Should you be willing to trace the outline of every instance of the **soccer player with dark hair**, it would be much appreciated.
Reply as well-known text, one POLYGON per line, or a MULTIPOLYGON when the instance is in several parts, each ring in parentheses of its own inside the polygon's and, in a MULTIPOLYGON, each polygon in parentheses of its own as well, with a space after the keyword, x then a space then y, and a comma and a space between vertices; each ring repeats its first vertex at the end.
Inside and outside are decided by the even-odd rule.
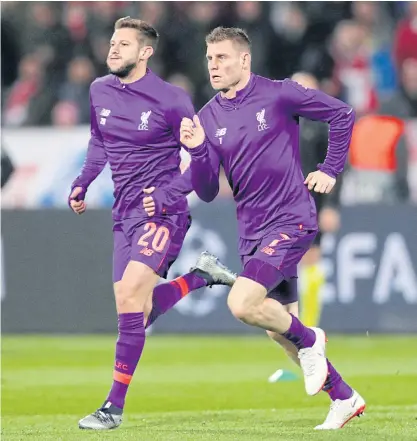
POLYGON ((247 35, 242 29, 221 27, 213 30, 206 38, 208 68, 212 87, 220 92, 192 120, 186 116, 181 123, 181 141, 191 154, 191 170, 193 187, 199 197, 206 202, 213 201, 219 190, 219 166, 223 166, 237 205, 237 216, 239 232, 239 251, 244 269, 229 292, 228 305, 233 315, 244 323, 264 329, 274 340, 279 342, 293 359, 298 357, 303 373, 307 395, 315 395, 326 387, 332 400, 330 411, 324 423, 316 429, 339 429, 355 416, 363 413, 365 406, 364 399, 345 382, 325 357, 326 338, 323 329, 305 327, 298 318, 297 265, 312 243, 318 231, 316 210, 310 191, 329 193, 335 184, 337 175, 343 170, 349 146, 355 118, 354 110, 344 103, 319 91, 306 88, 291 80, 274 81, 251 73, 251 46, 247 35), (299 117, 323 121, 330 125, 328 150, 325 161, 304 179, 300 164, 299 139, 299 117))
POLYGON ((113 280, 118 320, 118 331, 112 387, 105 402, 98 410, 79 421, 80 429, 104 430, 116 428, 121 424, 125 399, 131 379, 141 356, 145 341, 145 328, 189 292, 208 285, 219 284, 232 285, 236 277, 212 255, 203 253, 190 273, 164 284, 156 286, 159 278, 164 277, 179 253, 191 221, 186 197, 192 190, 190 170, 180 173, 180 147, 179 133, 181 118, 195 114, 191 101, 184 91, 163 81, 147 68, 147 63, 157 47, 158 34, 153 27, 143 21, 125 17, 116 22, 107 60, 110 75, 94 80, 90 89, 91 115, 91 136, 85 162, 81 172, 72 185, 69 204, 75 213, 82 214, 86 209, 85 196, 89 186, 108 162, 112 173, 115 200, 112 213, 114 224, 113 280))

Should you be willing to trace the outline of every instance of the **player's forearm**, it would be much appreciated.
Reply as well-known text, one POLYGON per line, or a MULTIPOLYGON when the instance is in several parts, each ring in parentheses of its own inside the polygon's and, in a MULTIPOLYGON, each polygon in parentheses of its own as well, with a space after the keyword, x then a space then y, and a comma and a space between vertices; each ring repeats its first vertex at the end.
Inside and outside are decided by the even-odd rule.
POLYGON ((173 205, 179 200, 184 197, 185 197, 193 191, 193 187, 191 177, 191 171, 188 166, 185 171, 181 174, 175 177, 170 183, 165 194, 165 199, 164 203, 168 205, 173 205))
POLYGON ((355 111, 349 106, 344 104, 339 108, 333 111, 334 113, 329 121, 329 139, 327 153, 325 160, 323 164, 319 164, 318 168, 325 173, 333 177, 337 177, 343 170, 345 166, 355 120, 355 111))
POLYGON ((191 175, 191 171, 189 166, 187 166, 187 167, 183 173, 175 178, 173 181, 173 186, 175 189, 174 196, 176 196, 181 197, 186 196, 192 192, 193 191, 193 187, 191 175))
POLYGON ((72 188, 78 186, 83 187, 86 191, 90 184, 94 181, 104 168, 107 162, 107 158, 103 147, 100 143, 93 140, 90 140, 86 158, 83 166, 80 173, 73 183, 72 188))
POLYGON ((213 168, 208 151, 206 140, 202 145, 194 149, 189 150, 192 159, 190 166, 192 186, 199 198, 206 202, 211 202, 217 195, 219 191, 219 174, 213 168))
POLYGON ((311 89, 306 88, 295 82, 290 80, 285 80, 281 83, 280 98, 282 102, 294 116, 301 116, 313 120, 325 122, 329 124, 329 136, 327 154, 324 163, 318 165, 319 169, 330 176, 335 177, 342 172, 345 165, 355 119, 355 113, 353 109, 345 103, 319 90, 311 89))
POLYGON ((80 186, 87 190, 90 185, 97 177, 100 174, 104 167, 104 165, 101 167, 90 165, 84 165, 80 173, 74 181, 73 180, 72 188, 80 186))

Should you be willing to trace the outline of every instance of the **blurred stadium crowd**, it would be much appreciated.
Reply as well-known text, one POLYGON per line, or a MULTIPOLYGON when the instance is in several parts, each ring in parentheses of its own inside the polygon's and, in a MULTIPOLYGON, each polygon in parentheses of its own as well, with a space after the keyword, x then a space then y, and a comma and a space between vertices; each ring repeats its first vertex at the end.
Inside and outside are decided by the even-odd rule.
MULTIPOLYGON (((285 78, 300 70, 314 74, 323 90, 346 101, 354 107, 359 117, 372 114, 391 115, 405 120, 417 118, 417 2, 335 2, 153 2, 76 2, 24 2, 13 1, 2 3, 2 97, 3 125, 10 127, 31 126, 59 126, 68 127, 89 123, 88 89, 93 78, 106 74, 105 61, 115 19, 128 15, 138 17, 153 24, 161 35, 160 46, 150 65, 153 70, 167 80, 184 88, 190 93, 198 110, 213 94, 206 74, 204 37, 209 30, 218 25, 242 27, 248 31, 253 43, 253 72, 277 79, 285 78)), ((404 184, 408 160, 410 148, 404 147, 402 155, 405 159, 397 167, 401 171, 400 199, 408 199, 408 191, 404 184)))
POLYGON ((291 76, 296 70, 303 70, 316 74, 326 92, 341 97, 354 106, 360 115, 379 110, 390 100, 391 112, 401 112, 404 117, 417 116, 417 2, 151 2, 72 2, 7 2, 2 5, 2 76, 4 95, 4 118, 7 125, 69 125, 89 122, 89 103, 85 98, 90 82, 97 76, 106 74, 105 61, 114 21, 121 16, 129 15, 141 18, 153 24, 161 33, 161 43, 151 65, 154 70, 168 80, 183 85, 193 96, 198 109, 212 96, 205 72, 205 34, 216 25, 232 25, 242 27, 248 31, 253 41, 253 71, 277 79, 291 76))

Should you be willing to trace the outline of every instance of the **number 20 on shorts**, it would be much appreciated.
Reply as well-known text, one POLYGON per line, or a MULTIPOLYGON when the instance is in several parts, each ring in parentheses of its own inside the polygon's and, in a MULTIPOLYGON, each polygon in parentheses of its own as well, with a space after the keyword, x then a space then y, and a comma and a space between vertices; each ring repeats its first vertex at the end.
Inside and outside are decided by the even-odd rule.
POLYGON ((157 226, 154 222, 150 222, 145 224, 144 228, 145 232, 139 239, 137 244, 147 248, 152 238, 151 246, 154 251, 158 252, 162 252, 164 249, 168 240, 169 240, 170 233, 167 227, 163 226, 157 226))

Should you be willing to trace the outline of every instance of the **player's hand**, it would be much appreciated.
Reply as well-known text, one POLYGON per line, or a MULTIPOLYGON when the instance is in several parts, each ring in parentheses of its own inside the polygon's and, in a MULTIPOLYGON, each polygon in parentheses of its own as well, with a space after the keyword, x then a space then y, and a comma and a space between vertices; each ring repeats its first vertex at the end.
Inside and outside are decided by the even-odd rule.
POLYGON ((85 192, 84 188, 80 187, 75 187, 71 193, 69 197, 69 204, 71 208, 75 213, 80 215, 84 213, 87 207, 86 203, 84 202, 85 192))
POLYGON ((197 115, 195 115, 192 120, 188 118, 183 118, 181 122, 180 131, 180 140, 183 145, 190 149, 195 148, 199 146, 204 143, 205 137, 205 133, 203 128, 197 115))
MULTIPOLYGON (((148 216, 152 216, 155 214, 156 210, 156 206, 154 198, 151 196, 145 196, 143 200, 143 206, 148 215, 148 216)), ((144 188, 143 192, 150 195, 151 194, 155 191, 155 187, 150 187, 145 189, 144 188)))
POLYGON ((324 207, 319 214, 319 225, 320 229, 324 232, 332 233, 338 231, 340 227, 340 216, 339 212, 335 209, 331 207, 324 207))
POLYGON ((322 193, 330 193, 336 183, 336 179, 331 177, 323 172, 319 170, 308 174, 307 178, 305 179, 304 184, 308 185, 308 188, 310 191, 314 189, 315 192, 322 193))

